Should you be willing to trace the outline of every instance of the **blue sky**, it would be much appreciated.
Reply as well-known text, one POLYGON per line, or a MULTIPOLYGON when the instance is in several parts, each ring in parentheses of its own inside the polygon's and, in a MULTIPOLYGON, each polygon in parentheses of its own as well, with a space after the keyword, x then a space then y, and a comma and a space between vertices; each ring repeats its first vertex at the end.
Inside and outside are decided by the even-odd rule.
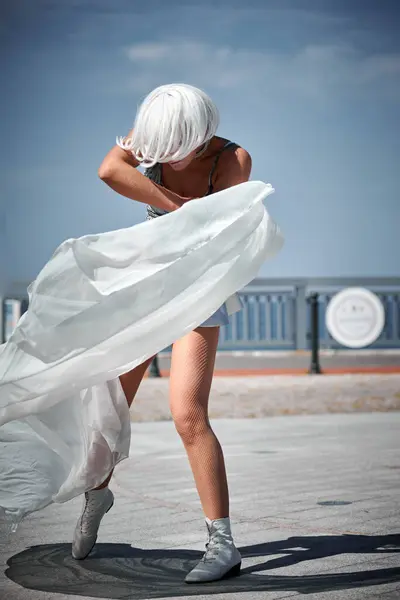
POLYGON ((1 52, 5 105, 1 141, 1 204, 0 246, 9 258, 8 280, 29 282, 63 239, 131 225, 143 219, 145 207, 112 193, 97 177, 97 167, 117 136, 128 132, 139 102, 152 88, 164 83, 183 81, 204 88, 218 104, 222 117, 220 134, 243 145, 253 154, 253 178, 272 183, 277 193, 269 199, 268 208, 285 233, 286 245, 280 256, 263 268, 263 276, 325 276, 400 275, 400 242, 399 159, 400 43, 396 36, 400 22, 400 9, 395 1, 287 0, 147 2, 91 0, 16 1, 3 10, 1 52))

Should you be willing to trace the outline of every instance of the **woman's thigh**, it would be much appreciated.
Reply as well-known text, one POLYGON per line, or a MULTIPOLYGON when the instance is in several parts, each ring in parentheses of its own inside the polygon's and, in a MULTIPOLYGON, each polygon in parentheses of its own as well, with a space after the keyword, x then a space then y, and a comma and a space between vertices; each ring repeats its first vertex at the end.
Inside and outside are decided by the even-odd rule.
POLYGON ((200 419, 208 421, 208 401, 213 375, 219 335, 219 327, 200 327, 173 343, 170 376, 170 405, 172 416, 177 426, 200 419))
POLYGON ((146 371, 154 357, 151 357, 143 363, 139 365, 130 371, 120 376, 120 381, 129 406, 131 405, 146 371))

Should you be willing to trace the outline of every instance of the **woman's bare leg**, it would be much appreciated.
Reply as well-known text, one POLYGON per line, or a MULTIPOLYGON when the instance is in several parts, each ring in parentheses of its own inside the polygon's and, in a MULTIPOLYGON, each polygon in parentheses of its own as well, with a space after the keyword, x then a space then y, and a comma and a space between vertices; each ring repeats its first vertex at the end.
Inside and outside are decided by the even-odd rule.
MULTIPOLYGON (((111 471, 107 478, 100 486, 85 493, 84 501, 82 511, 75 528, 72 544, 72 555, 76 560, 81 560, 87 557, 96 543, 98 531, 101 521, 104 516, 111 508, 114 501, 114 497, 111 491, 108 487, 113 471, 111 471)), ((120 381, 129 406, 131 405, 148 366, 152 359, 149 360, 121 376, 120 381)))
MULTIPOLYGON (((152 360, 152 357, 146 361, 140 365, 139 365, 130 371, 120 376, 120 381, 128 403, 129 408, 130 407, 134 399, 144 375, 152 360)), ((93 489, 99 490, 107 487, 111 479, 113 474, 113 469, 108 477, 101 485, 93 489)))
POLYGON ((205 516, 208 532, 208 541, 203 559, 185 576, 186 583, 198 583, 215 581, 225 577, 240 574, 241 556, 233 541, 229 513, 229 497, 224 458, 220 444, 211 427, 208 415, 208 404, 219 334, 219 327, 200 327, 174 344, 173 348, 170 381, 170 405, 176 428, 184 444, 190 463, 205 516))
POLYGON ((200 327, 173 344, 170 379, 170 406, 174 423, 186 449, 204 513, 211 520, 229 516, 229 501, 227 480, 223 454, 220 444, 211 427, 208 416, 208 404, 219 334, 219 327, 200 327))

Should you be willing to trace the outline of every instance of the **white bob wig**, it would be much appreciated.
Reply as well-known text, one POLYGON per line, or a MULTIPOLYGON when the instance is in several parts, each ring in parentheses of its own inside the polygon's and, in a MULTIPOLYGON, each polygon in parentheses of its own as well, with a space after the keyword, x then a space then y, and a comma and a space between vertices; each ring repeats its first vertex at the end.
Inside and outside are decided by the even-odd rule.
POLYGON ((158 163, 164 163, 183 160, 192 152, 211 139, 215 134, 219 124, 219 111, 209 96, 201 90, 188 84, 170 84, 157 87, 147 96, 139 107, 135 120, 132 137, 128 138, 117 137, 116 143, 123 149, 131 151, 136 159, 146 168, 151 167, 158 163))

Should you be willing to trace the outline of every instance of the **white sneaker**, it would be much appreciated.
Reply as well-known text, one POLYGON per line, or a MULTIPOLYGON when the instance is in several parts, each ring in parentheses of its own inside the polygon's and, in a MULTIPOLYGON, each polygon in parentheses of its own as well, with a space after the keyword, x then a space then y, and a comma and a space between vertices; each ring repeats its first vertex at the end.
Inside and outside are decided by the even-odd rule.
POLYGON ((208 541, 206 544, 206 551, 203 557, 195 568, 186 575, 185 583, 205 583, 239 575, 241 566, 241 556, 233 541, 230 529, 230 518, 215 519, 213 522, 206 518, 206 523, 208 530, 208 541))
POLYGON ((111 491, 107 487, 100 490, 92 490, 85 493, 84 506, 80 517, 75 528, 72 546, 72 556, 79 561, 87 557, 96 543, 98 530, 100 523, 104 515, 112 508, 114 501, 114 497, 111 491))

